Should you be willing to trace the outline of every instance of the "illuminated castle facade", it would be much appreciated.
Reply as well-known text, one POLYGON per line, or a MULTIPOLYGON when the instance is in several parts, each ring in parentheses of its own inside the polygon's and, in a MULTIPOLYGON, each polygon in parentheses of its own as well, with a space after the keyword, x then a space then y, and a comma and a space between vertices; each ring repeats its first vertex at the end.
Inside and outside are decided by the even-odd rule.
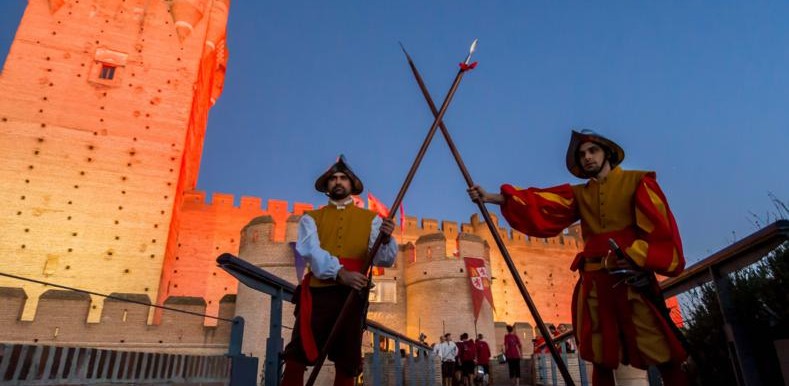
MULTIPOLYGON (((227 57, 225 35, 230 0, 30 0, 0 76, 0 201, 2 272, 145 302, 170 305, 228 319, 236 314, 263 319, 256 297, 215 265, 215 259, 222 251, 237 254, 295 283, 294 256, 287 242, 294 240, 297 217, 314 206, 301 203, 241 197, 237 206, 232 195, 215 193, 209 203, 204 192, 195 191, 209 109, 221 95, 227 57)), ((492 275, 493 307, 485 302, 475 329, 492 336, 495 322, 534 323, 484 224, 474 215, 467 224, 408 217, 400 241, 400 255, 395 266, 375 278, 379 284, 369 317, 415 338, 423 331, 434 341, 442 331, 457 333, 475 331, 468 280, 462 257, 484 257, 492 275)), ((229 326, 211 318, 197 318, 66 291, 0 276, 0 341, 48 343, 198 352, 223 352, 227 345, 229 326)), ((500 230, 546 323, 570 323, 570 298, 575 278, 567 267, 582 245, 577 228, 555 238, 537 239, 500 230)))

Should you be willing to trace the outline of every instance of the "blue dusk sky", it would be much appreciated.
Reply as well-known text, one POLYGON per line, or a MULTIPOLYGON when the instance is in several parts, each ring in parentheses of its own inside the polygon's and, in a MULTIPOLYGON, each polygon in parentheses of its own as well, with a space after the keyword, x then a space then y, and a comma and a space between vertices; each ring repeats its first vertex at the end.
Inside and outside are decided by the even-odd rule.
MULTIPOLYGON (((789 174, 786 163, 789 134, 789 3, 782 1, 395 1, 286 1, 232 0, 228 29, 229 64, 224 92, 210 114, 198 186, 200 190, 322 204, 325 198, 313 189, 314 180, 342 152, 365 183, 367 190, 389 205, 393 200, 433 119, 411 74, 398 43, 402 42, 411 54, 439 105, 473 39, 479 38, 476 69, 466 75, 444 120, 476 182, 492 191, 505 182, 521 186, 545 186, 580 182, 565 169, 564 159, 571 128, 592 128, 619 142, 626 149, 625 169, 654 169, 679 224, 689 262, 694 262, 756 230, 753 213, 762 218, 776 211, 767 193, 789 202, 789 174)), ((466 221, 477 208, 467 198, 464 181, 442 137, 437 134, 404 200, 406 213, 420 217, 466 221)), ((5 0, 0 3, 0 51, 4 57, 26 0, 5 0)))

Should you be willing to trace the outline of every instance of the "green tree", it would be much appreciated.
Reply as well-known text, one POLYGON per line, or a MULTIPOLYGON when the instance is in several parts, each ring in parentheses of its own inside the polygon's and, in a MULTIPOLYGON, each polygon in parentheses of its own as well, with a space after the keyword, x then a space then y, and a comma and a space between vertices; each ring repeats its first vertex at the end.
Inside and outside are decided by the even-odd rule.
MULTIPOLYGON (((760 373, 763 380, 777 380, 782 378, 778 360, 775 350, 774 340, 789 338, 789 242, 784 242, 756 264, 730 275, 732 283, 732 298, 737 314, 738 320, 745 325, 748 332, 747 338, 753 345, 760 373)), ((693 349, 698 366, 698 375, 703 385, 728 385, 736 383, 734 374, 729 357, 717 295, 712 284, 707 284, 695 290, 690 311, 687 315, 686 336, 693 349)))

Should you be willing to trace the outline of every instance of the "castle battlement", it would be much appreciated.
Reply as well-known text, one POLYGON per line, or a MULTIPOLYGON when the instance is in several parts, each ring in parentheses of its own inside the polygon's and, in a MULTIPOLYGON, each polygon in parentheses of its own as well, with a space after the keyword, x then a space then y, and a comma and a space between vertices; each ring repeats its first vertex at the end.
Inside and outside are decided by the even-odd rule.
MULTIPOLYGON (((4 303, 3 327, 0 331, 0 341, 7 342, 46 344, 74 344, 130 350, 156 350, 160 352, 199 352, 212 351, 220 353, 226 350, 232 324, 222 321, 215 327, 204 326, 202 317, 164 309, 162 322, 154 327, 148 324, 151 307, 115 299, 102 299, 103 305, 96 323, 86 323, 86 317, 93 304, 90 295, 69 291, 51 289, 41 294, 34 321, 20 321, 21 311, 27 296, 22 288, 0 287, 0 302, 4 303)), ((202 297, 171 297, 164 302, 165 306, 199 314, 206 313, 208 302, 202 297)), ((217 316, 227 319, 234 317, 236 299, 233 294, 218 300, 217 316)), ((149 293, 112 293, 116 297, 146 303, 152 301, 149 293)))
MULTIPOLYGON (((414 241, 424 234, 441 232, 449 239, 454 239, 460 234, 475 234, 492 243, 492 238, 489 233, 487 225, 477 213, 470 215, 470 221, 459 224, 455 221, 449 220, 438 220, 430 218, 419 218, 415 216, 406 216, 405 227, 405 240, 414 241)), ((491 214, 492 219, 503 241, 509 247, 529 247, 563 249, 576 251, 582 248, 584 242, 580 236, 580 227, 577 223, 570 227, 562 234, 548 238, 530 237, 520 232, 499 225, 499 221, 496 215, 491 214)))
POLYGON ((254 196, 241 196, 239 199, 239 204, 235 206, 235 195, 231 194, 216 192, 212 193, 210 203, 207 199, 207 192, 198 190, 191 190, 183 193, 184 197, 184 203, 194 207, 192 208, 232 208, 250 211, 260 211, 266 213, 286 213, 296 215, 300 215, 307 211, 314 210, 314 204, 298 202, 294 202, 291 209, 289 209, 289 202, 285 200, 268 199, 264 208, 263 203, 263 198, 254 196))

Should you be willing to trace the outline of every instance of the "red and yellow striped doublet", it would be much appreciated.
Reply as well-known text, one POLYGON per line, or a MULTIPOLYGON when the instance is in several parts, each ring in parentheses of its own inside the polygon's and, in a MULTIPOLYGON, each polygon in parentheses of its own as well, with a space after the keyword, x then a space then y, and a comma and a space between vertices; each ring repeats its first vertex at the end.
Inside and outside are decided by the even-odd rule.
MULTIPOLYGON (((553 237, 576 221, 580 219, 585 245, 572 264, 570 269, 582 271, 573 299, 573 322, 579 342, 579 352, 584 359, 609 368, 616 368, 620 362, 640 368, 653 364, 685 360, 686 354, 655 306, 636 290, 625 284, 615 285, 622 279, 611 275, 602 268, 601 262, 609 253, 608 239, 613 238, 634 262, 645 270, 667 276, 677 276, 684 268, 684 260, 679 232, 665 197, 656 181, 655 172, 625 171, 617 166, 603 179, 590 179, 587 183, 573 186, 567 184, 545 189, 530 188, 522 189, 503 184, 501 191, 505 198, 502 213, 512 227, 530 236, 541 237, 553 237)), ((660 291, 654 279, 652 291, 660 291)))

